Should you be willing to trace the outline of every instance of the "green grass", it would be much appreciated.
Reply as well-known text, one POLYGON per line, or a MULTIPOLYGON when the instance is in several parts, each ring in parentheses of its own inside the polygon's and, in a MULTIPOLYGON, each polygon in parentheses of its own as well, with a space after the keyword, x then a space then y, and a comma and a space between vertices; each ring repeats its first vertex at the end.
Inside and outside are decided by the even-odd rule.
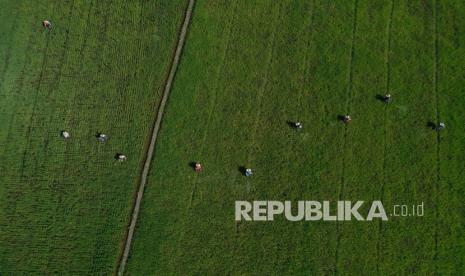
POLYGON ((464 19, 465 5, 458 1, 360 1, 199 1, 196 5, 185 52, 180 65, 163 124, 128 266, 128 273, 133 275, 162 274, 247 274, 256 275, 297 274, 314 275, 338 273, 351 275, 374 274, 453 274, 464 270, 464 231, 465 217, 460 199, 465 187, 463 176, 465 118, 463 114, 464 19), (273 222, 234 222, 234 204, 236 200, 261 200, 382 200, 389 214, 392 204, 425 204, 425 217, 392 218, 387 222, 290 222, 280 219, 273 222), (446 121, 447 129, 439 135, 426 124, 438 121, 446 121), (202 161, 205 171, 197 176, 187 164, 193 161, 202 161), (375 98, 388 90, 393 96, 393 103, 387 106, 375 98), (243 178, 237 167, 251 166, 256 171, 252 178, 243 178), (301 120, 305 126, 301 132, 295 132, 286 125, 288 121, 301 120), (353 122, 346 127, 337 120, 337 115, 352 114, 353 122))
MULTIPOLYGON (((465 269, 465 214, 463 210, 465 146, 465 102, 463 98, 465 54, 465 4, 459 1, 369 1, 365 0, 305 1, 197 1, 158 140, 127 268, 129 275, 276 275, 286 274, 319 275, 338 274, 357 275, 458 274, 465 269), (389 215, 393 204, 425 204, 424 217, 392 217, 386 222, 356 222, 290 222, 280 218, 272 222, 235 222, 234 205, 235 200, 330 200, 372 201, 381 199, 389 215), (444 121, 448 127, 439 134, 427 126, 428 122, 444 121), (248 179, 239 172, 240 165, 254 168, 254 175, 248 179), (200 160, 205 170, 196 175, 188 163, 200 160), (387 106, 376 97, 389 91, 394 101, 387 106), (350 113, 354 120, 349 126, 339 122, 338 116, 350 113), (290 129, 288 121, 303 121, 302 131, 290 129)), ((187 1, 44 1, 40 2, 0 0, 0 241, 0 275, 109 275, 116 271, 149 136, 168 71, 187 1), (110 136, 108 143, 99 144, 93 136, 101 130, 110 136), (53 31, 46 31, 40 26, 44 18, 53 21, 53 31), (113 159, 117 151, 128 155, 128 162, 120 163, 113 159), (59 136, 62 130, 70 131, 72 138, 66 142, 59 136)))
POLYGON ((39 2, 2 0, 0 14, 0 134, 0 275, 87 274, 110 274, 114 272, 127 226, 135 190, 148 139, 148 134, 155 115, 187 1, 103 1, 43 1, 39 2), (94 136, 99 130, 111 136, 108 143, 99 145, 94 136), (126 163, 117 163, 113 157, 119 151, 130 157, 126 163), (53 30, 45 31, 40 24, 45 18, 53 22, 53 30), (73 137, 66 142, 59 136, 62 130, 68 130, 73 137))

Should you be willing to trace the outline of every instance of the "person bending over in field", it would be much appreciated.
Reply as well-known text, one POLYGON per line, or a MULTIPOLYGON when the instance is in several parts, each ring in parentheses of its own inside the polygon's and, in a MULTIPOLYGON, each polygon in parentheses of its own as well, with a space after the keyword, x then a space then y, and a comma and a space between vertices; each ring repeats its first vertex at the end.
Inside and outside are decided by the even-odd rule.
POLYGON ((201 164, 197 162, 194 167, 195 171, 195 172, 200 173, 203 169, 201 164))
POLYGON ((303 127, 302 123, 300 122, 295 122, 294 125, 295 128, 298 129, 302 129, 303 127))
POLYGON ((127 156, 126 156, 123 154, 118 154, 114 157, 119 161, 122 162, 127 160, 127 156))
POLYGON ((352 122, 350 121, 352 120, 350 115, 345 115, 343 118, 343 122, 346 123, 352 122))
POLYGON ((71 137, 69 132, 65 131, 63 131, 62 130, 61 135, 64 139, 69 139, 71 137))
POLYGON ((384 97, 384 102, 386 103, 390 103, 391 101, 391 95, 390 94, 386 94, 384 97))
POLYGON ((51 29, 52 25, 50 21, 48 20, 44 20, 43 23, 43 27, 48 28, 46 29, 51 29))
POLYGON ((102 133, 98 133, 97 136, 98 141, 102 142, 106 142, 108 140, 108 136, 106 134, 102 133))

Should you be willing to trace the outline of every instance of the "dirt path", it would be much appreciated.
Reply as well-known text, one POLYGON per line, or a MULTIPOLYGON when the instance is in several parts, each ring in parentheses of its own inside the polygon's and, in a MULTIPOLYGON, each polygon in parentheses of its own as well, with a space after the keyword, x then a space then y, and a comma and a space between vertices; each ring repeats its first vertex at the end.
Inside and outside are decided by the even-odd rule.
POLYGON ((153 155, 165 108, 171 89, 172 83, 177 69, 187 33, 187 31, 191 18, 195 1, 196 0, 190 0, 186 12, 182 28, 179 37, 175 54, 173 59, 168 78, 166 82, 162 98, 154 125, 149 146, 147 150, 146 158, 142 172, 136 200, 132 213, 131 221, 129 226, 124 248, 123 254, 119 263, 118 271, 118 275, 123 275, 125 270, 126 265, 130 250, 135 228, 139 213, 145 187, 152 160, 153 155))

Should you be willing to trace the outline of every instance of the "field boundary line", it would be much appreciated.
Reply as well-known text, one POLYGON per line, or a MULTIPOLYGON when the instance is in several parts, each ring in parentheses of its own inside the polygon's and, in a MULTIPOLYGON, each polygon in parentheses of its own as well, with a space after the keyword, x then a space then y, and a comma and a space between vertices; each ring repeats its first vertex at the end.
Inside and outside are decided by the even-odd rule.
MULTIPOLYGON (((302 69, 303 75, 299 81, 299 85, 298 105, 299 108, 295 110, 295 114, 293 118, 300 120, 301 115, 299 115, 306 107, 304 102, 307 98, 306 95, 308 90, 305 89, 305 86, 308 82, 308 77, 310 74, 310 66, 307 66, 311 55, 309 52, 314 50, 311 47, 313 40, 315 31, 312 27, 314 23, 314 12, 316 4, 314 0, 309 1, 309 6, 310 10, 307 16, 308 22, 305 21, 304 28, 306 35, 302 35, 306 38, 305 46, 305 50, 304 55, 302 59, 303 68, 302 69)), ((301 188, 300 193, 303 194, 305 190, 303 186, 298 186, 301 188)), ((292 162, 292 158, 288 155, 285 157, 290 158, 288 162, 292 162)), ((304 228, 305 226, 303 223, 302 225, 304 228)))
MULTIPOLYGON (((250 140, 253 146, 257 132, 261 110, 263 95, 264 92, 268 83, 269 72, 272 68, 274 48, 276 33, 278 26, 279 16, 281 12, 282 4, 283 3, 279 3, 278 9, 274 18, 271 37, 269 44, 270 48, 267 59, 264 72, 263 82, 257 94, 257 111, 255 117, 255 122, 253 128, 252 134, 250 140)), ((249 150, 247 155, 246 166, 249 166, 251 162, 252 150, 249 150)))
MULTIPOLYGON (((22 182, 25 176, 24 173, 25 168, 24 168, 29 151, 31 143, 31 136, 32 126, 36 112, 37 106, 37 101, 38 101, 44 75, 46 68, 47 61, 49 57, 49 50, 50 38, 51 34, 50 30, 44 30, 47 32, 46 35, 44 50, 39 77, 37 81, 37 87, 34 89, 35 91, 34 95, 30 97, 34 99, 32 105, 31 115, 29 119, 29 125, 28 125, 25 137, 27 137, 26 145, 23 153, 22 154, 20 174, 20 182, 22 182)), ((53 9, 54 11, 57 5, 53 5, 53 9)))
MULTIPOLYGON (((63 75, 63 68, 67 62, 69 57, 70 51, 69 45, 70 37, 70 29, 66 28, 63 32, 64 38, 62 49, 63 48, 62 52, 58 55, 60 60, 56 67, 57 71, 53 75, 53 82, 50 82, 49 87, 52 88, 43 95, 48 98, 48 96, 52 93, 51 91, 59 89, 63 75)), ((54 195, 53 199, 55 199, 53 209, 51 225, 55 226, 57 222, 57 216, 60 212, 60 203, 63 197, 63 191, 57 187, 56 183, 53 184, 56 193, 54 195)), ((53 262, 53 246, 48 248, 48 254, 46 266, 47 271, 49 271, 51 263, 53 262)), ((74 7, 76 1, 72 0, 67 17, 67 19, 71 21, 75 11, 74 7)), ((48 143, 47 141, 44 146, 44 151, 47 155, 49 151, 48 143)), ((51 238, 52 236, 55 243, 56 236, 49 235, 51 238)), ((49 121, 53 121, 52 120, 53 115, 49 116, 49 121)), ((34 173, 37 169, 34 165, 33 169, 34 173)), ((56 110, 49 113, 51 114, 55 114, 56 110)), ((67 147, 65 147, 66 152, 67 147)), ((47 124, 50 125, 50 122, 47 124)), ((55 182, 56 180, 52 180, 55 182)))
MULTIPOLYGON (((434 16, 434 68, 433 66, 434 74, 434 87, 436 110, 436 124, 439 124, 440 120, 439 100, 438 85, 438 79, 439 75, 438 71, 439 63, 438 35, 438 2, 439 1, 435 0, 433 10, 434 16)), ((437 132, 436 137, 437 142, 436 151, 436 161, 437 165, 435 186, 435 226, 434 233, 435 247, 435 251, 433 259, 436 265, 434 265, 436 274, 438 269, 437 265, 438 251, 438 222, 439 216, 438 199, 439 183, 441 179, 440 176, 440 144, 441 140, 440 131, 435 131, 437 132)))
MULTIPOLYGON (((391 6, 390 13, 388 18, 387 27, 385 58, 386 79, 385 88, 385 93, 389 93, 391 81, 391 71, 390 60, 391 56, 390 54, 392 34, 392 21, 394 9, 394 4, 395 0, 391 0, 391 6)), ((384 131, 383 134, 383 155, 382 174, 382 178, 380 194, 380 199, 382 202, 384 195, 384 189, 386 181, 386 172, 387 162, 386 158, 387 148, 387 115, 388 105, 385 105, 384 109, 383 122, 384 131)), ((380 252, 381 250, 380 243, 382 228, 382 223, 383 222, 379 221, 378 228, 378 238, 376 247, 377 257, 377 262, 376 267, 377 273, 379 276, 380 252)))
POLYGON ((308 68, 307 63, 309 60, 309 56, 310 56, 309 52, 310 46, 312 43, 315 31, 312 28, 312 27, 314 23, 314 17, 315 1, 311 1, 309 5, 310 9, 310 11, 308 15, 309 20, 308 25, 306 28, 308 35, 306 43, 306 48, 304 53, 304 57, 302 61, 303 65, 303 73, 304 75, 300 81, 299 85, 300 87, 301 94, 299 94, 299 101, 301 111, 304 108, 303 101, 305 98, 304 93, 305 95, 305 85, 307 78, 309 74, 309 66, 308 68))
MULTIPOLYGON (((353 94, 353 64, 355 48, 355 37, 357 25, 358 0, 354 0, 353 19, 353 23, 351 45, 350 57, 349 64, 349 68, 347 92, 347 98, 345 107, 347 114, 350 114, 350 110, 353 94)), ((343 153, 341 178, 341 182, 339 187, 338 200, 341 200, 343 194, 343 190, 345 182, 345 162, 346 164, 345 155, 345 150, 347 143, 347 137, 348 129, 347 124, 344 126, 343 147, 343 153)), ((339 255, 339 249, 341 237, 341 234, 339 230, 339 224, 336 224, 336 231, 337 235, 336 239, 335 260, 334 272, 337 276, 338 272, 337 267, 339 255)))
MULTIPOLYGON (((212 120, 212 116, 217 106, 218 100, 217 101, 218 95, 218 89, 220 81, 225 64, 226 57, 231 43, 231 35, 233 27, 233 22, 234 22, 237 10, 237 2, 233 2, 234 7, 232 10, 231 18, 229 19, 228 24, 226 28, 228 32, 226 36, 226 45, 221 57, 220 67, 218 68, 217 73, 216 81, 214 86, 213 95, 212 105, 208 113, 207 122, 205 126, 205 130, 202 138, 201 147, 199 152, 202 157, 203 153, 208 134, 208 131, 212 120)), ((192 190, 190 196, 188 205, 188 209, 192 208, 191 207, 198 181, 198 177, 194 178, 192 190)))
POLYGON ((156 120, 154 124, 149 146, 147 150, 144 166, 142 171, 136 199, 132 212, 131 220, 124 244, 124 251, 119 263, 117 275, 122 275, 124 274, 126 266, 137 221, 140 209, 141 202, 143 197, 144 191, 151 165, 156 142, 160 128, 166 105, 177 69, 187 34, 188 29, 191 19, 195 2, 195 0, 189 0, 188 6, 186 10, 183 24, 179 36, 175 53, 172 62, 168 77, 160 104, 158 110, 156 120))

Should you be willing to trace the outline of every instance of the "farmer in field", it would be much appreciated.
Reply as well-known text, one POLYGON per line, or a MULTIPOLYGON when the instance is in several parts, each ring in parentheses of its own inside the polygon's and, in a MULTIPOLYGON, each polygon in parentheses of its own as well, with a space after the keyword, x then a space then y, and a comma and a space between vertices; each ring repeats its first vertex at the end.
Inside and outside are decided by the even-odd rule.
POLYGON ((253 174, 252 169, 248 168, 246 168, 245 171, 245 176, 248 177, 252 176, 253 174))
POLYGON ((302 123, 300 122, 295 122, 294 125, 295 128, 298 129, 302 129, 303 127, 302 123))
POLYGON ((445 128, 445 123, 444 122, 440 122, 437 128, 438 132, 439 131, 445 128))
POLYGON ((386 103, 390 103, 391 101, 391 95, 390 94, 386 94, 383 99, 384 99, 385 104, 386 103))
POLYGON ((66 131, 62 131, 61 134, 61 136, 65 139, 69 139, 70 137, 70 133, 66 131))
POLYGON ((198 162, 197 162, 194 167, 195 171, 195 172, 199 173, 202 172, 203 169, 201 164, 198 162))
POLYGON ((50 21, 48 20, 44 20, 43 23, 43 27, 48 28, 46 29, 51 29, 52 25, 50 21))
POLYGON ((98 133, 97 135, 97 139, 101 142, 106 142, 108 140, 108 136, 106 134, 102 133, 98 133))
POLYGON ((117 154, 116 157, 117 160, 121 162, 124 161, 128 160, 127 159, 127 155, 126 157, 124 154, 117 154))
POLYGON ((352 120, 350 115, 345 115, 343 118, 343 122, 346 123, 352 122, 350 121, 352 120))

